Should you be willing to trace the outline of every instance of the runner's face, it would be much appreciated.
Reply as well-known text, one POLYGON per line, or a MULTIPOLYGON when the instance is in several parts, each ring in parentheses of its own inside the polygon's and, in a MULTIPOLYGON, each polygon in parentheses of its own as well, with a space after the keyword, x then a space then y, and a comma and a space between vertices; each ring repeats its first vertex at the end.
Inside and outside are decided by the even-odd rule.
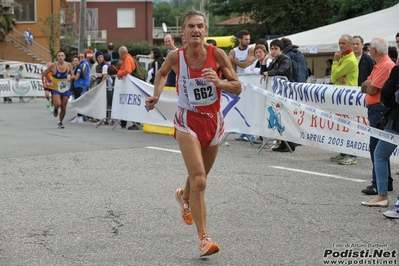
POLYGON ((65 58, 65 54, 63 52, 59 52, 57 55, 57 58, 58 62, 62 63, 63 61, 64 63, 65 58))
POLYGON ((204 42, 204 38, 208 31, 208 29, 205 22, 203 17, 201 16, 192 16, 186 21, 186 25, 183 29, 182 27, 183 34, 187 40, 187 44, 197 44, 203 42, 204 42))

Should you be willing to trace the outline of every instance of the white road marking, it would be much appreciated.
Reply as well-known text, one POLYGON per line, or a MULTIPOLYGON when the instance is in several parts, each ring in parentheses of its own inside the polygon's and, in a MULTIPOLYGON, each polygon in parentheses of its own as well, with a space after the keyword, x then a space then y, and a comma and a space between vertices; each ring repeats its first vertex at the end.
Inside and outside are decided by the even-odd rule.
POLYGON ((345 180, 356 182, 369 182, 365 180, 351 178, 328 174, 316 172, 309 171, 298 169, 284 167, 278 166, 270 166, 270 167, 278 169, 286 170, 296 172, 306 173, 308 174, 322 176, 328 177, 345 180))
POLYGON ((145 148, 157 150, 167 151, 169 152, 180 153, 182 153, 178 150, 167 149, 161 148, 149 146, 147 147, 145 147, 145 148))

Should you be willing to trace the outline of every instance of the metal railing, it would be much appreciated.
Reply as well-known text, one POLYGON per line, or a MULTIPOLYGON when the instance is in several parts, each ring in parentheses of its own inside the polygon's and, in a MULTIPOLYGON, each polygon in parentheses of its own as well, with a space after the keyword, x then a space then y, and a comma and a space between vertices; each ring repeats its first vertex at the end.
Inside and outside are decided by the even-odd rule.
POLYGON ((33 41, 31 45, 27 43, 25 36, 21 33, 13 29, 7 36, 7 37, 10 41, 12 43, 16 44, 25 50, 25 52, 31 52, 33 57, 46 62, 51 62, 52 60, 50 51, 41 45, 33 41))
POLYGON ((90 42, 97 43, 106 43, 107 39, 107 30, 87 30, 85 33, 85 39, 88 40, 90 39, 90 42))
POLYGON ((181 36, 181 27, 167 27, 167 31, 165 34, 164 32, 162 28, 163 27, 154 27, 153 30, 153 38, 157 39, 159 38, 163 38, 166 34, 170 34, 175 37, 177 36, 181 36))

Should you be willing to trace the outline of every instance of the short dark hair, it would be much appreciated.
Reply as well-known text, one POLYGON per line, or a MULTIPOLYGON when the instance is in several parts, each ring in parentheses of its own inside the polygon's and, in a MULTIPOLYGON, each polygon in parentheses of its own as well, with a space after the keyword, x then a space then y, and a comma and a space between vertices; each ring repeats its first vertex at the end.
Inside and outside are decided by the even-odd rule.
POLYGON ((398 34, 397 32, 396 37, 399 37, 399 33, 398 34))
POLYGON ((79 55, 82 54, 83 54, 85 59, 87 58, 87 54, 84 52, 80 52, 79 55))
POLYGON ((6 64, 5 69, 11 68, 10 67, 10 65, 8 64, 6 64))
POLYGON ((75 58, 79 60, 79 57, 76 55, 74 55, 73 58, 74 60, 75 58))
POLYGON ((282 52, 284 49, 284 45, 282 41, 278 39, 273 40, 270 44, 270 47, 274 46, 279 47, 282 52))
POLYGON ((213 39, 207 39, 206 43, 211 44, 216 47, 217 46, 217 42, 213 39))
POLYGON ((114 50, 114 44, 113 43, 109 43, 107 47, 108 50, 114 50))
POLYGON ((290 39, 286 38, 282 38, 281 40, 284 46, 284 49, 287 47, 292 45, 292 41, 290 39))
POLYGON ((250 34, 247 30, 242 30, 238 32, 237 38, 241 39, 242 38, 247 35, 251 35, 250 34))
POLYGON ((328 63, 333 64, 333 60, 331 59, 329 59, 325 62, 330 62, 328 63))
POLYGON ((104 56, 104 61, 109 62, 111 61, 111 57, 109 53, 106 53, 102 56, 104 56))
POLYGON ((357 35, 353 36, 353 40, 355 38, 359 38, 360 39, 362 44, 364 44, 364 40, 360 35, 357 35))
POLYGON ((255 44, 255 46, 259 44, 263 44, 265 47, 268 54, 269 52, 269 48, 267 40, 263 38, 261 38, 257 40, 255 44))
POLYGON ((398 54, 397 47, 393 46, 389 46, 388 49, 388 54, 390 58, 398 59, 396 58, 398 58, 398 54))

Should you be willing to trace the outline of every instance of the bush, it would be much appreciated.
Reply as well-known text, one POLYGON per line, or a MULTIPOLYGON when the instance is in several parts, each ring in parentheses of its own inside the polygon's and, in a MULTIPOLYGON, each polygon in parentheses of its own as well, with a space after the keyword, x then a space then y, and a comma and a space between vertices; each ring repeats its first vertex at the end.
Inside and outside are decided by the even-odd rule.
MULTIPOLYGON (((114 43, 115 51, 118 51, 119 47, 124 46, 126 46, 129 52, 132 56, 135 56, 139 54, 142 55, 149 55, 151 51, 152 48, 156 47, 158 47, 154 45, 145 41, 144 41, 140 43, 132 43, 131 41, 127 40, 124 42, 116 42, 114 43)), ((105 53, 107 52, 107 45, 105 44, 94 44, 91 48, 92 50, 96 49, 101 51, 105 53)), ((158 46, 161 50, 164 56, 167 50, 163 43, 161 46, 158 46)))

